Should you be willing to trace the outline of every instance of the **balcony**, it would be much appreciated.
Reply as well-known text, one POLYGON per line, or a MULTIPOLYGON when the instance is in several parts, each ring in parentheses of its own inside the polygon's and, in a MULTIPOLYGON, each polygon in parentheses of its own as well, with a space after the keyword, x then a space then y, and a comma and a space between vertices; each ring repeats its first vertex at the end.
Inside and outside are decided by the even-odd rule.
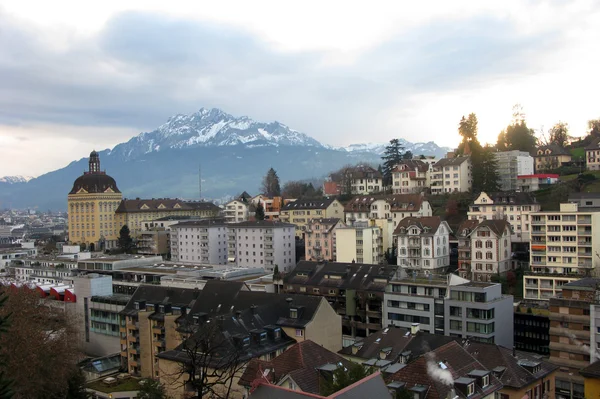
MULTIPOLYGON (((551 351, 554 350, 562 351, 572 353, 586 355, 590 354, 589 348, 581 346, 576 345, 575 343, 571 344, 564 344, 556 342, 551 341, 549 346, 551 351)), ((589 361, 587 364, 589 365, 589 361)))
POLYGON ((566 329, 561 327, 549 327, 549 334, 552 335, 572 338, 573 337, 583 340, 589 340, 590 336, 590 331, 566 329))
POLYGON ((128 350, 130 354, 139 354, 139 345, 133 345, 135 346, 130 346, 128 350))
POLYGON ((590 260, 581 260, 581 258, 578 262, 578 267, 587 268, 591 268, 592 266, 592 261, 590 260))
POLYGON ((578 229, 577 234, 580 236, 590 236, 592 235, 592 231, 591 228, 587 228, 583 229, 579 228, 581 229, 578 229))
POLYGON ((163 348, 165 348, 166 344, 164 339, 160 339, 162 340, 157 340, 153 341, 153 346, 163 348))
POLYGON ((591 217, 582 217, 580 216, 577 221, 577 224, 591 224, 591 217))
POLYGON ((160 326, 154 326, 152 329, 152 333, 157 335, 161 335, 164 334, 165 330, 164 327, 160 326))
MULTIPOLYGON (((562 314, 550 312, 549 317, 549 321, 567 322, 582 323, 588 323, 589 325, 590 319, 590 315, 578 315, 562 314)), ((579 330, 587 333, 589 339, 589 331, 579 330)), ((574 330, 569 330, 570 333, 574 330)), ((560 335, 565 335, 564 333, 560 335)), ((564 300, 567 301, 569 300, 564 300)))
POLYGON ((128 341, 133 343, 138 342, 139 336, 139 334, 129 334, 128 337, 128 341))
POLYGON ((421 246, 420 241, 414 240, 408 240, 407 247, 410 248, 420 248, 421 246))
POLYGON ((534 225, 545 225, 546 223, 546 221, 544 220, 535 220, 535 219, 531 221, 531 224, 534 225))

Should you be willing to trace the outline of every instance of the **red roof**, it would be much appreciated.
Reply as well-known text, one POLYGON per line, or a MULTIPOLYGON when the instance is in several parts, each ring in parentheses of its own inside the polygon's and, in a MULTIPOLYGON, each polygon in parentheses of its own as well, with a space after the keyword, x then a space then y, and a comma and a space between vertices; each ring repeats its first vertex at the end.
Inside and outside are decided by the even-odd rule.
POLYGON ((336 195, 340 194, 340 189, 339 185, 335 182, 324 182, 323 193, 325 195, 336 195))
POLYGON ((534 174, 532 175, 521 175, 517 176, 518 179, 535 178, 542 178, 540 179, 549 178, 559 178, 559 175, 557 174, 534 174))

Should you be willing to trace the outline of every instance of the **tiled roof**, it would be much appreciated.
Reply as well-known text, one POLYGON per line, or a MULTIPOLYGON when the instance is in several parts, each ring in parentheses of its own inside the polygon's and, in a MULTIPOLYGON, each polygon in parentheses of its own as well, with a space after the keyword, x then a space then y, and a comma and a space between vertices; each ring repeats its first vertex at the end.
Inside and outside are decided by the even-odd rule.
POLYGON ((493 201, 493 205, 522 205, 537 204, 537 200, 535 198, 531 193, 527 192, 520 192, 511 191, 507 192, 495 192, 485 193, 493 201))
POLYGON ((420 210, 424 197, 420 194, 398 194, 394 195, 369 195, 357 196, 351 199, 344 207, 344 212, 370 212, 372 203, 378 200, 382 200, 388 203, 392 212, 402 211, 407 212, 415 212, 420 210))
POLYGON ((599 360, 595 362, 582 369, 581 369, 579 373, 585 377, 598 378, 600 378, 600 360, 599 360))
POLYGON ((305 285, 319 287, 328 287, 342 289, 353 289, 369 291, 379 291, 383 292, 387 283, 396 273, 398 266, 387 266, 353 263, 323 263, 307 261, 300 261, 292 271, 286 274, 284 278, 285 284, 292 284, 305 285), (339 277, 341 278, 331 278, 331 276, 339 277))
POLYGON ((326 209, 337 199, 333 198, 300 198, 283 206, 281 210, 303 210, 322 209, 326 209))
POLYGON ((458 157, 440 159, 434 166, 436 168, 450 166, 458 166, 467 161, 470 159, 470 156, 456 156, 458 157))
POLYGON ((244 221, 236 223, 230 223, 227 225, 231 228, 236 228, 236 227, 240 228, 244 227, 263 228, 271 228, 290 227, 295 228, 295 225, 288 223, 281 222, 276 220, 247 220, 249 221, 244 221))
POLYGON ((316 394, 320 393, 319 380, 319 373, 316 368, 328 364, 342 364, 347 367, 351 363, 339 355, 326 349, 310 340, 306 340, 293 345, 280 355, 268 362, 261 361, 257 359, 253 359, 250 363, 240 379, 240 384, 244 386, 250 386, 259 374, 260 370, 264 371, 269 367, 272 371, 272 378, 275 383, 279 382, 285 375, 290 375, 302 391, 316 394))
POLYGON ((455 234, 457 238, 464 238, 468 237, 475 228, 479 225, 479 221, 476 219, 467 219, 460 224, 455 233, 455 234))
MULTIPOLYGON (((327 233, 331 231, 341 220, 342 219, 337 218, 321 218, 319 219, 311 219, 307 224, 307 229, 314 225, 318 224, 324 227, 324 229, 316 231, 323 233, 323 232, 327 233)), ((340 225, 345 226, 343 222, 342 224, 340 225)))
POLYGON ((398 224, 393 234, 398 235, 408 234, 407 228, 414 226, 420 229, 423 235, 432 235, 436 233, 442 221, 439 216, 431 216, 427 217, 406 217, 401 220, 398 224), (427 228, 427 231, 424 230, 427 228))
MULTIPOLYGON (((448 372, 455 385, 475 370, 486 370, 485 366, 468 353, 459 343, 453 341, 421 356, 396 373, 388 377, 387 381, 396 381, 406 383, 405 388, 410 389, 416 386, 423 386, 427 388, 427 393, 425 399, 446 399, 454 387, 448 384, 442 379, 433 376, 432 370, 439 370, 437 374, 448 372), (443 362, 443 367, 439 364, 443 362)), ((475 391, 473 395, 468 396, 469 399, 479 399, 485 397, 502 388, 502 383, 490 372, 489 379, 489 385, 483 388, 475 383, 475 391)), ((454 394, 462 398, 468 397, 457 389, 454 394)))
POLYGON ((496 374, 504 386, 519 389, 523 388, 544 377, 558 369, 558 366, 552 364, 546 361, 540 359, 529 353, 519 351, 515 351, 514 356, 512 350, 501 346, 490 344, 473 342, 463 347, 476 359, 484 365, 486 369, 492 370, 498 367, 504 367, 503 372, 496 374), (534 373, 522 365, 534 362, 540 365, 539 370, 534 373))
POLYGON ((510 225, 508 221, 501 219, 494 219, 490 220, 482 220, 475 229, 486 227, 499 236, 503 236, 504 232, 508 227, 510 232, 510 225))
POLYGON ((414 171, 416 170, 420 172, 425 172, 429 170, 429 164, 420 160, 402 160, 391 172, 399 172, 414 171))
POLYGON ((225 222, 225 220, 220 218, 208 219, 191 220, 187 220, 183 221, 171 226, 171 228, 188 227, 218 227, 229 226, 225 222))
POLYGON ((412 335, 408 329, 396 327, 388 327, 371 334, 355 344, 359 349, 354 355, 352 352, 352 346, 348 346, 339 351, 340 354, 361 358, 366 360, 375 358, 379 358, 379 354, 383 348, 389 348, 390 352, 386 355, 385 360, 389 360, 394 363, 399 361, 402 352, 410 351, 411 360, 431 350, 435 349, 452 341, 458 340, 458 338, 440 335, 432 334, 420 331, 416 335, 412 335))
POLYGON ((171 287, 152 285, 140 285, 136 290, 127 304, 121 312, 124 315, 134 315, 138 312, 135 308, 135 302, 140 301, 146 301, 147 304, 170 304, 173 306, 180 306, 191 307, 196 299, 197 299, 201 291, 192 289, 171 287))
POLYGON ((216 212, 221 211, 219 207, 212 203, 208 202, 185 201, 178 199, 123 199, 115 211, 117 213, 148 212, 182 211, 201 210, 212 211, 216 212))
POLYGON ((585 147, 585 150, 596 150, 600 149, 600 138, 596 138, 592 140, 592 141, 589 145, 585 147))
POLYGON ((549 144, 549 145, 537 147, 535 151, 535 157, 540 157, 549 156, 546 154, 538 155, 538 151, 541 150, 545 152, 548 148, 551 152, 552 153, 548 155, 569 155, 570 157, 570 153, 565 149, 555 144, 549 144))

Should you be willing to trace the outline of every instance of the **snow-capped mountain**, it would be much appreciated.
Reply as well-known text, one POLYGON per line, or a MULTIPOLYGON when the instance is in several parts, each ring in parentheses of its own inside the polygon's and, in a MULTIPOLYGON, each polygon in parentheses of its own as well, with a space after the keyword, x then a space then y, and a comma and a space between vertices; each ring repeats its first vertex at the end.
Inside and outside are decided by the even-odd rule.
POLYGON ((22 183, 26 183, 34 178, 35 177, 29 176, 25 176, 17 175, 15 176, 8 176, 0 177, 0 183, 15 184, 22 183))
MULTIPOLYGON (((432 155, 438 157, 443 157, 448 152, 452 150, 447 147, 440 147, 433 142, 419 143, 412 143, 403 139, 399 139, 400 144, 404 149, 404 151, 409 151, 415 155, 432 155)), ((359 144, 352 144, 345 147, 341 147, 338 149, 353 153, 373 153, 379 155, 383 154, 385 151, 385 147, 390 143, 363 143, 359 144)))
POLYGON ((198 112, 188 115, 179 114, 170 118, 167 122, 151 132, 138 135, 127 142, 114 148, 112 153, 129 157, 152 152, 157 152, 168 148, 175 149, 198 147, 243 145, 247 147, 262 146, 308 146, 323 147, 318 141, 277 121, 268 123, 254 121, 247 116, 235 117, 215 108, 211 109, 201 108, 198 112))

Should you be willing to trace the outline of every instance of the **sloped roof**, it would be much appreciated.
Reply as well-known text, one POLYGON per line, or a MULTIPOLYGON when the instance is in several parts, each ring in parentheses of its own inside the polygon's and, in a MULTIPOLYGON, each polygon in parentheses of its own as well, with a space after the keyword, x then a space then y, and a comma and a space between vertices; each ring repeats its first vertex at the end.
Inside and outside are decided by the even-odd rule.
POLYGON ((474 230, 481 228, 487 227, 498 236, 503 236, 504 232, 508 227, 510 232, 510 226, 509 222, 503 219, 493 219, 491 220, 482 220, 474 230))
MULTIPOLYGON (((386 378, 390 381, 395 381, 404 382, 407 389, 417 386, 424 386, 428 388, 426 399, 445 399, 453 388, 453 386, 446 384, 438 378, 432 377, 430 368, 439 368, 439 362, 443 362, 446 371, 450 372, 453 380, 456 381, 457 379, 467 377, 469 373, 475 370, 486 370, 485 366, 468 353, 459 343, 452 341, 420 357, 406 366, 396 373, 386 378)), ((502 383, 490 373, 490 378, 489 385, 483 389, 476 384, 475 393, 468 398, 470 399, 478 399, 486 396, 502 388, 502 383)), ((466 398, 459 390, 455 390, 455 394, 460 397, 466 398)))
POLYGON ((178 199, 159 199, 123 199, 115 211, 117 213, 150 212, 160 212, 186 210, 204 210, 217 212, 221 209, 214 204, 209 202, 191 201, 185 201, 178 199))
POLYGON ((282 211, 289 210, 299 210, 326 209, 337 199, 333 198, 325 198, 301 198, 296 200, 285 205, 281 208, 282 211))
POLYGON ((541 146, 536 148, 534 157, 540 157, 549 156, 545 154, 545 153, 541 155, 538 155, 538 151, 541 150, 545 152, 546 150, 550 150, 551 152, 550 156, 551 155, 569 155, 570 157, 570 153, 565 149, 555 144, 548 144, 550 145, 541 146))
POLYGON ((378 200, 382 200, 388 203, 392 212, 402 211, 409 212, 415 212, 420 210, 424 197, 420 194, 396 194, 394 195, 363 195, 354 197, 344 206, 344 212, 370 212, 372 203, 378 200))
POLYGON ((261 372, 269 368, 274 371, 268 374, 273 374, 272 380, 276 383, 289 374, 302 391, 317 394, 320 392, 318 367, 328 364, 342 364, 348 368, 350 362, 339 355, 326 349, 310 340, 306 340, 293 345, 280 355, 268 362, 263 361, 256 359, 251 360, 247 368, 244 373, 240 378, 240 384, 246 386, 250 386, 255 379, 260 376, 261 372))
POLYGON ((515 351, 515 357, 512 350, 501 346, 476 342, 472 342, 464 347, 471 355, 485 366, 487 370, 492 370, 497 367, 503 367, 506 369, 498 376, 503 385, 513 388, 518 389, 525 387, 558 369, 559 367, 536 357, 529 353, 519 351, 515 351), (540 370, 534 374, 529 371, 519 363, 524 362, 540 362, 540 370))
POLYGON ((404 160, 399 163, 391 172, 401 172, 414 171, 416 170, 420 172, 425 172, 429 170, 429 164, 423 161, 419 160, 412 159, 410 160, 404 160))
POLYGON ((596 150, 600 149, 600 138, 594 138, 591 143, 585 147, 585 150, 596 150))
POLYGON ((295 228, 295 224, 281 222, 277 220, 250 220, 234 223, 230 223, 227 225, 231 228, 242 227, 265 228, 291 227, 295 228))
POLYGON ((300 261, 292 271, 286 274, 284 278, 285 284, 291 284, 306 285, 318 287, 328 287, 342 289, 352 289, 370 291, 384 291, 387 283, 396 273, 398 266, 392 265, 377 265, 353 263, 343 263, 339 262, 331 263, 324 263, 308 261, 300 261), (328 276, 338 276, 341 278, 328 278, 328 276))
POLYGON ((173 306, 180 306, 191 307, 196 299, 198 298, 200 291, 194 289, 171 287, 152 285, 140 285, 136 290, 124 308, 120 313, 124 315, 135 315, 139 311, 135 309, 135 302, 140 301, 146 301, 147 304, 170 304, 173 306))
POLYGON ((415 335, 411 334, 409 329, 406 329, 392 326, 383 329, 371 334, 356 344, 359 348, 355 355, 352 352, 352 346, 348 346, 339 351, 340 354, 366 359, 379 358, 380 351, 384 348, 389 348, 390 352, 385 358, 393 363, 398 361, 402 352, 411 351, 411 358, 415 358, 429 351, 437 348, 450 342, 459 340, 459 338, 433 334, 420 331, 415 335))
POLYGON ((479 225, 479 221, 476 219, 467 219, 460 224, 455 233, 456 237, 459 238, 464 238, 468 237, 475 228, 479 225))
MULTIPOLYGON (((342 220, 338 218, 320 218, 318 219, 312 219, 307 223, 307 227, 313 225, 318 224, 323 226, 324 228, 323 230, 319 230, 319 232, 323 233, 324 232, 329 232, 342 220)), ((344 223, 341 224, 344 225, 344 223)))
POLYGON ((522 205, 537 204, 537 200, 532 194, 528 192, 523 192, 507 191, 505 192, 481 192, 486 194, 493 201, 493 205, 522 205))
POLYGON ((579 373, 585 377, 596 378, 600 378, 600 360, 599 360, 595 362, 582 369, 581 369, 579 373))
POLYGON ((467 161, 470 159, 470 156, 456 156, 458 157, 448 158, 443 158, 438 161, 434 166, 436 168, 450 166, 458 166, 467 161))
POLYGON ((224 219, 220 218, 215 218, 213 219, 199 219, 185 220, 176 224, 172 225, 171 228, 188 227, 220 227, 227 226, 224 219))
POLYGON ((420 229, 423 235, 431 235, 435 234, 439 227, 442 222, 441 218, 438 216, 430 216, 426 217, 406 217, 401 220, 396 227, 393 234, 396 235, 408 234, 407 229, 412 226, 415 226, 420 229), (424 232, 427 227, 428 231, 424 232))

